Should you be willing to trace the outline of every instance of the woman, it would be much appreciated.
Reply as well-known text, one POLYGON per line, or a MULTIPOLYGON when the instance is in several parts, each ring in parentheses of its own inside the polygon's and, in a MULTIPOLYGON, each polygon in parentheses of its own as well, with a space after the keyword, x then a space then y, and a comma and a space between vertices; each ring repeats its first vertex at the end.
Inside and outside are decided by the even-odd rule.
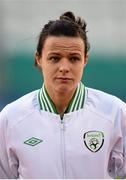
POLYGON ((80 18, 76 18, 72 12, 65 12, 58 20, 50 21, 43 27, 40 35, 35 56, 35 63, 42 71, 44 82, 42 88, 26 95, 14 102, 6 106, 1 113, 0 118, 0 178, 33 178, 50 179, 48 178, 61 179, 65 178, 68 179, 77 179, 81 178, 86 179, 93 179, 114 178, 118 177, 122 178, 126 178, 126 108, 123 102, 118 98, 97 90, 85 87, 81 80, 83 71, 88 59, 88 55, 89 45, 86 33, 86 23, 80 18))

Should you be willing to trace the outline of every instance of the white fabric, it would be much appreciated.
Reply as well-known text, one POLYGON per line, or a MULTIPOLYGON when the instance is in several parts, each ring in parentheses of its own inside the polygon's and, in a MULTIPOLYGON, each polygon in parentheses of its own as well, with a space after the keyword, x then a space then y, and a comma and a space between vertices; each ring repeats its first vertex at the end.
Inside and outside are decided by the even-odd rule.
POLYGON ((115 97, 94 89, 86 88, 87 93, 83 109, 65 114, 62 123, 61 122, 60 115, 40 110, 39 103, 37 97, 38 90, 28 94, 14 102, 6 106, 0 114, 0 178, 26 178, 30 179, 35 178, 48 179, 52 178, 56 179, 58 178, 79 179, 96 179, 109 178, 119 176, 122 178, 126 178, 126 109, 125 105, 122 101, 115 97), (90 151, 86 146, 83 139, 84 133, 89 132, 90 131, 99 131, 104 133, 104 142, 102 147, 96 152, 90 151), (43 141, 33 147, 23 142, 33 137, 34 137, 43 141))

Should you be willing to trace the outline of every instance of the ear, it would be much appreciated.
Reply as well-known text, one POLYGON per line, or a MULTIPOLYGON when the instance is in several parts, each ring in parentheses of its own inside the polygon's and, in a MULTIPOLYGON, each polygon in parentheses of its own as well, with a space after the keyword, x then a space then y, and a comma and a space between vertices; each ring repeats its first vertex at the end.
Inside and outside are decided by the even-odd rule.
POLYGON ((35 58, 35 65, 39 67, 41 67, 41 57, 37 51, 35 51, 35 56, 34 54, 35 58))
POLYGON ((89 54, 87 53, 85 57, 84 58, 84 65, 85 67, 88 61, 89 54))

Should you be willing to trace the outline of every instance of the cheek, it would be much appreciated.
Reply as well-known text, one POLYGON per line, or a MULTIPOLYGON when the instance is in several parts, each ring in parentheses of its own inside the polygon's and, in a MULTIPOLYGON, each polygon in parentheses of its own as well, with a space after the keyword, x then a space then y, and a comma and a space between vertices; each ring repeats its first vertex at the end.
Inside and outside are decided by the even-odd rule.
POLYGON ((78 77, 78 80, 81 80, 83 74, 83 70, 84 70, 82 66, 81 66, 77 72, 76 76, 78 77))
POLYGON ((78 78, 79 76, 80 80, 83 74, 83 69, 81 69, 78 74, 78 78))
POLYGON ((43 76, 50 78, 52 78, 55 73, 55 71, 56 71, 54 67, 49 65, 45 65, 47 66, 43 66, 42 72, 43 70, 43 76))
POLYGON ((83 72, 83 68, 84 69, 83 65, 78 65, 80 66, 76 66, 76 70, 75 68, 76 74, 78 74, 79 77, 83 72))

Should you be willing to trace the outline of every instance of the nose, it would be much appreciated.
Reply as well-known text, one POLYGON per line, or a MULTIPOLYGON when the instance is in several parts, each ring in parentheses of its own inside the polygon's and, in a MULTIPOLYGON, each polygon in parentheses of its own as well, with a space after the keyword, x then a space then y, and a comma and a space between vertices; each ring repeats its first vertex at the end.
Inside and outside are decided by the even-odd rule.
POLYGON ((60 63, 59 67, 59 71, 63 73, 68 73, 70 70, 70 66, 68 61, 67 58, 63 58, 60 63))

